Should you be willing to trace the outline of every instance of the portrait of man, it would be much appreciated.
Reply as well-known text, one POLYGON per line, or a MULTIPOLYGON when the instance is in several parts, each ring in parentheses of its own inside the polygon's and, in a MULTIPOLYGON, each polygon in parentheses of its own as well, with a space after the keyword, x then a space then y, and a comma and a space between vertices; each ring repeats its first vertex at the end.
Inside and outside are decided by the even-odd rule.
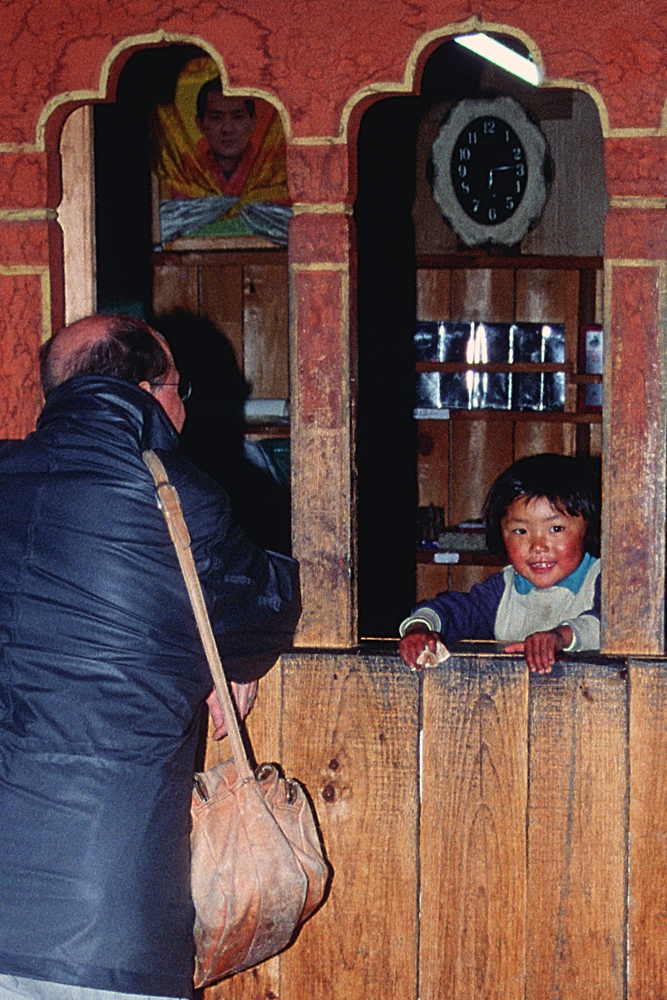
POLYGON ((265 100, 224 95, 217 65, 208 57, 198 57, 188 62, 177 77, 173 102, 156 108, 153 127, 154 168, 159 194, 160 242, 166 243, 179 237, 261 235, 280 245, 285 245, 291 209, 287 187, 285 138, 278 112, 265 100))

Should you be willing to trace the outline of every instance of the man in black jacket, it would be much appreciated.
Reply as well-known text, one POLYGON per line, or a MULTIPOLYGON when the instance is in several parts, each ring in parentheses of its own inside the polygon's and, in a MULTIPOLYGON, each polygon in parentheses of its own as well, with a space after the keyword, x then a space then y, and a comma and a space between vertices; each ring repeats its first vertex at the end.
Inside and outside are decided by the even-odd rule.
POLYGON ((300 611, 297 566, 291 559, 256 548, 232 520, 227 495, 176 451, 185 413, 179 394, 179 376, 167 345, 155 331, 131 317, 94 316, 59 331, 42 350, 42 377, 46 400, 35 434, 0 448, 0 999, 22 997, 44 1000, 122 1000, 192 996, 193 914, 189 888, 189 805, 201 706, 207 699, 217 725, 219 711, 184 584, 142 451, 156 449, 180 495, 216 639, 243 713, 269 656, 289 646, 300 611))

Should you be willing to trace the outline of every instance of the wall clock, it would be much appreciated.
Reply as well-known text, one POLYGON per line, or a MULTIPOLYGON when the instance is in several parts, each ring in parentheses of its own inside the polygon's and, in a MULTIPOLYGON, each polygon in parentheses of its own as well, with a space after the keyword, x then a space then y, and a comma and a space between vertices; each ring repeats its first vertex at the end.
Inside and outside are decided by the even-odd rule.
POLYGON ((433 195, 446 220, 469 246, 487 245, 510 246, 517 243, 538 221, 548 197, 551 174, 551 161, 546 140, 538 126, 529 119, 521 105, 509 96, 489 99, 466 99, 456 104, 440 129, 431 151, 433 195))

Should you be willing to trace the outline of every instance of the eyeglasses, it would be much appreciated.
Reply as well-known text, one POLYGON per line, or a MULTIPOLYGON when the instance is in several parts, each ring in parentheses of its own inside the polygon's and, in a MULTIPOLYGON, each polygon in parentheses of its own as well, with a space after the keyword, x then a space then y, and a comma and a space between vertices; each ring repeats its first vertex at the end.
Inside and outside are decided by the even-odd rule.
POLYGON ((192 385, 190 380, 186 377, 180 375, 178 382, 170 382, 150 383, 154 388, 158 388, 166 386, 177 386, 178 395, 182 402, 186 402, 190 397, 192 390, 192 385))

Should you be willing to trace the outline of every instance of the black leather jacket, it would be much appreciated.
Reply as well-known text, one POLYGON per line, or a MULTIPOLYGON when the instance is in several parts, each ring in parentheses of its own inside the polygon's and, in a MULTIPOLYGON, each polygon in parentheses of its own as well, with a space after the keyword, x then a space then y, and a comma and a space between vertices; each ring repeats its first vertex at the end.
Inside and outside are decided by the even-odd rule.
POLYGON ((212 685, 184 585, 150 475, 140 456, 145 448, 156 448, 180 494, 215 632, 229 676, 248 681, 269 665, 247 655, 287 648, 300 611, 296 562, 256 548, 231 520, 229 500, 219 487, 177 454, 177 436, 158 403, 145 391, 112 378, 83 377, 70 380, 50 394, 34 434, 0 448, 0 972, 121 992, 184 997, 192 994, 192 908, 189 889, 189 805, 201 706, 212 685))

